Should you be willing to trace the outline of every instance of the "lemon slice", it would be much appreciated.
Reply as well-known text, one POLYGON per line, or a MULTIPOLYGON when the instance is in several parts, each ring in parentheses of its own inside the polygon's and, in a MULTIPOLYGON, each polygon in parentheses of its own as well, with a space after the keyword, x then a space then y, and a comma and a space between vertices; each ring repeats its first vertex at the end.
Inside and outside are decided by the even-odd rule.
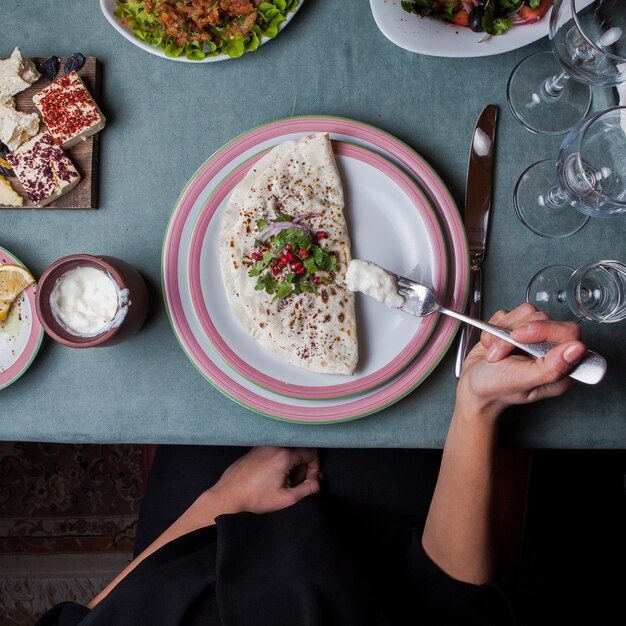
POLYGON ((23 290, 35 282, 33 277, 26 269, 16 265, 6 264, 0 266, 0 301, 12 303, 23 290))
POLYGON ((0 324, 4 322, 6 319, 8 315, 12 302, 13 301, 10 301, 0 300, 0 324))

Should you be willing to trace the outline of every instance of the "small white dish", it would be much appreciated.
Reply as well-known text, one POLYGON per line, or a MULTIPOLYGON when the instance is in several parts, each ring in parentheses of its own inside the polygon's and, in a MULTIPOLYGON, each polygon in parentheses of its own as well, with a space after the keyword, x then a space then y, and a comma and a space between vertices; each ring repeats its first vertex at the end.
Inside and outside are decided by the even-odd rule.
MULTIPOLYGON (((123 24, 114 14, 116 6, 116 0, 100 0, 100 7, 104 15, 110 24, 126 39, 136 46, 149 53, 167 60, 191 63, 206 63, 232 59, 227 55, 222 53, 213 57, 208 57, 202 60, 193 60, 189 59, 184 56, 176 57, 169 57, 161 50, 138 39, 129 27, 123 24)), ((293 11, 287 14, 285 21, 279 27, 279 33, 292 19, 304 0, 300 0, 293 11)), ((265 37, 261 39, 260 45, 272 40, 265 37)))
POLYGON ((550 17, 549 13, 536 23, 514 27, 502 35, 493 37, 481 43, 485 33, 476 33, 468 28, 447 24, 432 18, 423 18, 407 12, 402 9, 400 0, 369 0, 375 22, 383 34, 396 45, 412 52, 433 56, 461 58, 487 56, 508 52, 530 44, 548 35, 550 17))

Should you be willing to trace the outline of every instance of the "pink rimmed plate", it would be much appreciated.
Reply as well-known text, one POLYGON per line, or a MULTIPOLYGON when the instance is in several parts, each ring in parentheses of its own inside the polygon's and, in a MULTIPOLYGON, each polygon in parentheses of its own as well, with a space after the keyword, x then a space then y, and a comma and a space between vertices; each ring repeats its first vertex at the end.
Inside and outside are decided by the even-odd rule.
MULTIPOLYGON (((192 233, 188 261, 189 286, 194 312, 202 329, 217 352, 231 367, 255 384, 285 396, 310 399, 339 398, 366 392, 382 384, 404 369, 425 345, 436 325, 436 317, 414 318, 386 307, 370 298, 357 296, 358 335, 360 355, 358 368, 354 376, 320 374, 287 364, 254 341, 241 327, 230 311, 220 272, 219 248, 222 236, 221 220, 233 189, 266 151, 240 164, 215 189, 204 206, 192 233)), ((333 146, 347 202, 346 207, 353 256, 373 261, 394 271, 433 286, 441 297, 445 297, 446 275, 446 252, 442 231, 432 208, 414 180, 387 159, 365 148, 342 142, 334 142, 333 146)))
MULTIPOLYGON (((23 292, 13 304, 6 320, 0 324, 0 390, 5 388, 17 380, 28 368, 38 352, 43 336, 43 329, 36 314, 35 303, 35 286, 30 286, 23 292)), ((19 260, 4 248, 0 247, 0 265, 8 264, 24 266, 19 260)))
POLYGON ((416 388, 432 371, 444 356, 451 343, 458 325, 452 319, 441 319, 426 347, 404 371, 374 390, 353 397, 326 400, 286 399, 249 381, 227 365, 212 347, 195 318, 187 284, 187 257, 194 225, 210 195, 223 179, 238 165, 260 152, 281 142, 315 132, 330 132, 333 139, 360 145, 390 159, 418 183, 431 202, 440 221, 448 249, 448 289, 446 299, 447 306, 463 308, 467 299, 468 277, 468 253, 464 229, 454 202, 442 181, 423 158, 408 146, 385 132, 357 121, 333 117, 312 116, 281 120, 254 129, 235 139, 212 155, 195 174, 184 189, 174 210, 165 233, 162 262, 164 298, 172 326, 183 349, 201 374, 228 397, 253 411, 278 419, 301 423, 320 424, 346 421, 377 412, 396 402, 416 388))

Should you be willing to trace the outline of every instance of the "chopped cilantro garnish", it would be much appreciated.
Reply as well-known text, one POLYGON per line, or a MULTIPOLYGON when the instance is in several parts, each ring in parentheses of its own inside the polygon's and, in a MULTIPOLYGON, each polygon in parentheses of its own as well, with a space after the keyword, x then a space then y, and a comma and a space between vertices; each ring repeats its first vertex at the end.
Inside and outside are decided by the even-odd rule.
POLYGON ((253 268, 249 272, 249 276, 256 276, 260 274, 277 256, 273 251, 266 251, 263 255, 262 259, 256 262, 253 268))
POLYGON ((265 290, 269 294, 273 294, 277 288, 278 282, 277 280, 273 278, 271 274, 266 273, 258 278, 255 286, 255 290, 265 290))

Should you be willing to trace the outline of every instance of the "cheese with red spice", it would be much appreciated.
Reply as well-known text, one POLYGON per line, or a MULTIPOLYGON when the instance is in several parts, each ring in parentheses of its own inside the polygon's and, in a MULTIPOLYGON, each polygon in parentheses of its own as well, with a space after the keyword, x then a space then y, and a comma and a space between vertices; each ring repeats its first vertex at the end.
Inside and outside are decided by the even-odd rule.
POLYGON ((40 112, 42 119, 55 141, 65 148, 70 147, 101 130, 105 124, 105 118, 77 73, 73 71, 43 89, 33 97, 33 101, 40 112))
POLYGON ((60 147, 56 145, 51 135, 45 132, 37 135, 14 151, 8 154, 7 158, 27 197, 37 206, 42 207, 55 200, 72 189, 80 181, 80 175, 70 160, 60 147))

